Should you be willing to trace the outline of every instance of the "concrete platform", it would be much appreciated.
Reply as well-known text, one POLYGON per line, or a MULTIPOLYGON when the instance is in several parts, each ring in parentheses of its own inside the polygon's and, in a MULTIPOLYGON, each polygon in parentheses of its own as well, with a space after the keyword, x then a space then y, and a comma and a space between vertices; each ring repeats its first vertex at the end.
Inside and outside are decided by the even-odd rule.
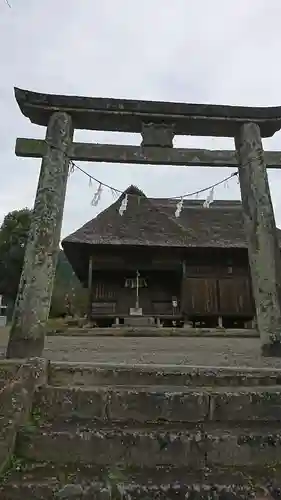
POLYGON ((125 326, 106 328, 80 328, 70 327, 65 331, 49 331, 47 336, 64 336, 99 337, 105 337, 109 336, 120 337, 226 337, 249 338, 259 338, 259 335, 257 331, 253 329, 235 329, 213 328, 158 328, 154 326, 148 326, 147 324, 143 326, 125 326))

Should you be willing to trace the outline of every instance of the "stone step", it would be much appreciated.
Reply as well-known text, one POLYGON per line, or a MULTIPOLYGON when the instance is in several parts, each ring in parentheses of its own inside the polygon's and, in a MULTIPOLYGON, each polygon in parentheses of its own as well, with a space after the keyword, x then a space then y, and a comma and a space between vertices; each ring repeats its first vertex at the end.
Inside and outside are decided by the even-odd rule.
POLYGON ((187 429, 185 425, 181 427, 168 428, 159 425, 130 429, 121 426, 99 428, 88 425, 69 424, 65 422, 62 428, 50 425, 45 425, 38 429, 26 430, 19 435, 17 452, 19 456, 31 461, 48 462, 55 464, 93 464, 103 466, 115 466, 122 463, 129 467, 152 467, 170 465, 177 467, 189 467, 195 471, 205 467, 268 466, 280 463, 281 449, 281 441, 280 424, 276 424, 242 427, 229 426, 225 427, 204 424, 204 428, 197 426, 187 429))
POLYGON ((189 386, 193 387, 206 386, 266 386, 281 385, 281 369, 259 368, 260 369, 232 367, 230 368, 192 366, 180 365, 144 365, 140 364, 134 365, 106 364, 63 362, 51 362, 49 372, 49 384, 56 386, 99 386, 103 385, 142 386, 152 385, 177 386, 189 386))
POLYGON ((110 386, 106 387, 60 387, 44 386, 36 391, 33 412, 41 422, 61 419, 93 420, 119 422, 141 423, 162 421, 173 422, 198 422, 211 421, 224 422, 269 421, 281 422, 281 386, 267 387, 262 386, 237 388, 220 388, 200 387, 196 389, 192 387, 178 387, 152 386, 131 388, 110 386))
POLYGON ((153 470, 145 468, 132 470, 120 467, 114 467, 105 469, 86 466, 77 467, 49 466, 43 463, 38 465, 32 464, 11 474, 0 488, 0 499, 5 500, 22 500, 23 498, 35 500, 67 499, 78 500, 92 500, 96 499, 105 500, 151 500, 207 500, 214 499, 218 500, 265 499, 279 499, 281 480, 281 471, 277 469, 236 470, 222 469, 213 470, 205 469, 195 473, 190 472, 187 468, 176 469, 172 467, 158 467, 153 470))

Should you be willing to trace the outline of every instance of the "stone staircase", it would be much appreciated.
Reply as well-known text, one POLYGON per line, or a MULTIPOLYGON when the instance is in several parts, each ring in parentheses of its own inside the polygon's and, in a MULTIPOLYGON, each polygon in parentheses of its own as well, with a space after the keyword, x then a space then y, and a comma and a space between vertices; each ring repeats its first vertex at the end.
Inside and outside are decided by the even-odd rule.
POLYGON ((281 499, 281 370, 222 369, 193 367, 123 366, 65 363, 52 363, 48 370, 48 384, 42 385, 35 392, 31 418, 18 434, 15 452, 8 471, 3 475, 0 490, 0 500, 99 499, 157 500, 182 499, 229 500, 251 498, 263 499, 268 498, 281 499))

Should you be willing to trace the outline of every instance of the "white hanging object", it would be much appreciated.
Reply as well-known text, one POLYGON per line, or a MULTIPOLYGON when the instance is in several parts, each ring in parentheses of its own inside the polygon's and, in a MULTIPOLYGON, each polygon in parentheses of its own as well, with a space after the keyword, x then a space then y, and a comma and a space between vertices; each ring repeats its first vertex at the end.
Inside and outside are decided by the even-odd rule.
POLYGON ((73 162, 70 162, 70 166, 68 176, 70 176, 73 172, 74 174, 75 168, 75 166, 73 162))
POLYGON ((203 204, 204 209, 205 208, 209 208, 211 203, 214 201, 214 188, 211 188, 207 197, 203 204))
POLYGON ((96 192, 94 195, 93 200, 92 198, 91 205, 93 206, 97 206, 99 203, 101 198, 102 192, 102 184, 100 183, 96 192))
POLYGON ((113 188, 111 188, 111 194, 114 200, 115 198, 116 200, 117 195, 118 197, 118 192, 113 188))
POLYGON ((183 207, 183 197, 182 197, 179 202, 178 202, 176 206, 175 216, 177 219, 180 215, 183 207))
POLYGON ((119 213, 122 217, 127 208, 128 202, 128 196, 127 193, 121 203, 119 210, 119 213))

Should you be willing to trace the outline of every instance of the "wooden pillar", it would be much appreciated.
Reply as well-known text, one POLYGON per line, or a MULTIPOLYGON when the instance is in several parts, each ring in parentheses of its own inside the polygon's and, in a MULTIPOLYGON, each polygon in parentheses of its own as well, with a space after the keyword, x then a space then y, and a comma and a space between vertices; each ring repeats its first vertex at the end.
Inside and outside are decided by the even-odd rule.
POLYGON ((14 310, 7 352, 7 358, 25 358, 41 356, 44 346, 44 340, 46 324, 48 319, 58 254, 62 221, 69 167, 69 162, 66 153, 73 139, 72 119, 68 114, 61 112, 56 112, 50 118, 46 134, 47 150, 42 162, 32 219, 25 254, 24 263, 14 310))
POLYGON ((184 326, 189 326, 185 323, 187 322, 187 318, 185 317, 184 310, 184 301, 185 285, 186 269, 186 262, 184 259, 182 262, 182 279, 181 288, 180 307, 180 311, 182 316, 184 320, 184 326))
POLYGON ((262 345, 262 354, 269 356, 281 356, 281 344, 280 340, 281 330, 281 288, 280 284, 281 274, 281 263, 274 215, 265 163, 259 126, 253 123, 242 124, 235 140, 240 165, 239 170, 242 203, 244 214, 245 232, 248 243, 249 259, 256 310, 258 330, 260 334, 262 345))
POLYGON ((91 254, 89 258, 88 277, 88 319, 90 322, 92 315, 92 283, 93 265, 93 259, 91 254))

